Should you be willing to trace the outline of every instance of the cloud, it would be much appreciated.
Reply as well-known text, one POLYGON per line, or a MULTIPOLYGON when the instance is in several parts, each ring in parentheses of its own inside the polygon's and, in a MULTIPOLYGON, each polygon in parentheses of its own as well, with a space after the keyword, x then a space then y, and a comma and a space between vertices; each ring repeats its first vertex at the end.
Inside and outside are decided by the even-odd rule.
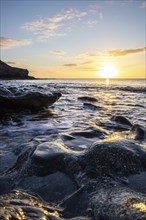
POLYGON ((123 50, 119 49, 107 51, 101 51, 90 53, 85 53, 79 54, 75 56, 62 56, 62 59, 68 60, 68 63, 67 63, 62 66, 70 67, 83 68, 89 68, 89 69, 93 68, 97 68, 98 63, 101 63, 103 60, 105 56, 114 57, 120 57, 125 56, 142 53, 146 51, 146 47, 142 48, 130 49, 123 50))
POLYGON ((70 9, 66 11, 65 12, 58 15, 54 17, 50 18, 50 20, 51 22, 58 23, 64 20, 70 20, 77 19, 83 17, 87 15, 87 12, 83 11, 85 12, 77 11, 79 10, 70 9))
POLYGON ((103 18, 103 13, 101 12, 100 11, 99 16, 100 20, 104 19, 103 18))
POLYGON ((146 51, 146 47, 142 48, 133 49, 123 50, 119 50, 121 49, 113 50, 105 52, 106 55, 111 56, 124 56, 133 54, 142 53, 146 51))
POLYGON ((146 1, 142 1, 144 2, 141 2, 140 8, 145 9, 146 7, 146 1))
POLYGON ((97 25, 97 21, 95 20, 88 20, 86 24, 89 26, 87 27, 91 27, 91 28, 97 25))
POLYGON ((64 66, 69 67, 76 67, 77 65, 78 64, 71 63, 69 64, 64 64, 64 66))
POLYGON ((3 49, 9 49, 15 47, 22 46, 26 46, 32 44, 32 41, 27 39, 22 39, 24 40, 20 39, 22 40, 18 39, 7 38, 5 37, 0 37, 0 47, 3 49))
POLYGON ((47 39, 49 38, 56 37, 65 36, 67 32, 67 28, 68 26, 71 27, 71 23, 72 20, 77 21, 81 19, 83 17, 87 15, 87 12, 83 11, 73 10, 75 9, 69 9, 51 18, 46 18, 25 23, 21 28, 31 32, 36 36, 37 36, 37 39, 42 41, 47 39), (70 23, 66 23, 69 22, 71 22, 70 23), (63 26, 63 30, 62 28, 63 26))
POLYGON ((22 27, 22 29, 25 29, 33 32, 34 31, 40 30, 44 28, 45 26, 45 24, 43 20, 36 20, 38 21, 29 22, 25 23, 22 27))
POLYGON ((142 48, 130 49, 124 49, 126 50, 119 49, 107 51, 104 51, 94 52, 87 55, 91 58, 91 57, 95 58, 93 57, 97 58, 97 57, 99 58, 103 56, 114 56, 116 57, 121 56, 125 56, 133 54, 142 53, 146 51, 146 47, 142 48))
MULTIPOLYGON (((83 67, 83 68, 86 68, 84 67, 86 65, 94 64, 95 62, 94 60, 91 61, 91 60, 86 60, 84 59, 84 61, 83 62, 79 62, 77 61, 77 63, 68 63, 68 64, 65 64, 63 66, 66 66, 66 67, 83 67)), ((87 55, 88 56, 88 55, 87 55)), ((88 57, 87 58, 88 58, 88 57)))
POLYGON ((98 21, 103 19, 103 13, 100 7, 96 4, 91 6, 85 11, 81 11, 74 9, 70 8, 72 9, 65 10, 52 17, 43 18, 41 19, 28 22, 22 25, 21 28, 25 30, 30 32, 35 35, 37 40, 41 41, 45 41, 50 38, 59 37, 65 36, 74 30, 78 27, 87 28, 93 28, 97 25, 98 21))
POLYGON ((46 30, 56 30, 61 26, 53 23, 49 23, 48 20, 49 19, 41 19, 43 20, 39 20, 25 23, 22 27, 22 29, 25 29, 32 32, 40 31, 48 29, 46 30))
POLYGON ((35 34, 37 37, 37 41, 44 42, 48 39, 51 38, 59 37, 66 36, 66 33, 61 33, 54 31, 50 30, 46 30, 40 33, 35 33, 35 34))
POLYGON ((92 53, 88 55, 91 57, 95 57, 99 56, 99 55, 98 51, 97 53, 92 53))
POLYGON ((47 19, 43 19, 35 21, 25 23, 21 28, 33 33, 37 38, 37 40, 42 41, 44 41, 49 38, 61 36, 65 36, 63 35, 65 34, 57 31, 64 25, 62 24, 50 23, 49 20, 49 18, 45 18, 47 19))
POLYGON ((95 62, 91 61, 88 60, 81 63, 83 65, 93 64, 95 62))
POLYGON ((93 17, 94 15, 96 18, 96 20, 103 20, 103 16, 104 18, 103 13, 101 8, 97 3, 95 4, 90 6, 90 11, 93 17))
POLYGON ((87 53, 80 53, 82 54, 73 55, 69 55, 62 57, 69 60, 73 60, 82 61, 87 60, 89 58, 87 53))
POLYGON ((7 61, 6 63, 12 65, 16 65, 16 62, 11 61, 7 61))
POLYGON ((49 54, 62 55, 66 53, 66 52, 62 50, 53 50, 49 52, 51 53, 49 54))

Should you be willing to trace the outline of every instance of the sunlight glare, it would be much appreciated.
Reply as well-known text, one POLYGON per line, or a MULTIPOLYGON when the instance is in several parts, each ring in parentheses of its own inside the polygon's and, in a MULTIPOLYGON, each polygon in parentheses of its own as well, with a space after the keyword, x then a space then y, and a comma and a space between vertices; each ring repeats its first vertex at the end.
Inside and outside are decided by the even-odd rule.
POLYGON ((107 78, 105 83, 107 87, 110 83, 110 80, 108 79, 107 78))
POLYGON ((104 64, 100 69, 98 73, 98 75, 102 78, 108 78, 106 79, 112 78, 118 75, 118 71, 119 72, 117 68, 111 64, 107 63, 109 64, 104 64))

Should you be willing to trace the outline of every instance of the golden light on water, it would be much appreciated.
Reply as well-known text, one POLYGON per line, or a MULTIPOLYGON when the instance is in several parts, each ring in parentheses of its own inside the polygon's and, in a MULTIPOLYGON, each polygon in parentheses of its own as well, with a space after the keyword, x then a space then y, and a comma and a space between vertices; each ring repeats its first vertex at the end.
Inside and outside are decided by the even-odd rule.
POLYGON ((107 87, 110 83, 110 80, 108 79, 107 78, 105 83, 107 87))
POLYGON ((146 212, 146 203, 145 205, 142 201, 141 203, 135 203, 131 206, 134 208, 138 209, 143 212, 146 212))
POLYGON ((107 64, 103 64, 98 72, 98 75, 102 78, 107 78, 107 79, 116 77, 119 73, 118 69, 112 64, 110 63, 105 63, 107 64))

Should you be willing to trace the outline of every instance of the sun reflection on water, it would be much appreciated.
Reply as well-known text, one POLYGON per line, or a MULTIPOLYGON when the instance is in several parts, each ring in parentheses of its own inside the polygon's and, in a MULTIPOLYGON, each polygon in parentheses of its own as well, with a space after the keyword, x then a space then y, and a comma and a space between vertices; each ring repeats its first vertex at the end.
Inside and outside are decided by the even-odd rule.
POLYGON ((110 83, 110 80, 108 79, 106 79, 105 83, 107 87, 110 83))

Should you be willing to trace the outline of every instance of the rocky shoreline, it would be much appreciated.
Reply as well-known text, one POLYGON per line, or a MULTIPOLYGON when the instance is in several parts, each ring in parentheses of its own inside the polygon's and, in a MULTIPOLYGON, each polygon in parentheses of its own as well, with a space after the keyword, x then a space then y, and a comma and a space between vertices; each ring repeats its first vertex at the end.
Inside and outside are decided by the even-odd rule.
MULTIPOLYGON (((35 220, 39 219, 54 220, 64 219, 81 220, 146 220, 146 189, 145 185, 146 175, 146 150, 143 146, 146 139, 146 127, 135 123, 127 117, 121 114, 107 115, 109 120, 104 125, 98 122, 93 118, 92 122, 78 122, 78 126, 71 129, 62 126, 66 117, 70 118, 65 112, 65 118, 59 123, 59 111, 48 119, 48 105, 53 111, 57 108, 61 108, 61 113, 60 118, 62 118, 63 112, 66 106, 61 104, 67 101, 63 94, 64 89, 57 91, 53 88, 53 91, 48 93, 48 89, 44 86, 27 86, 17 88, 11 86, 0 90, 0 103, 3 110, 2 115, 14 117, 17 129, 12 134, 6 130, 0 135, 6 146, 10 147, 12 139, 13 141, 11 150, 1 157, 0 196, 1 219, 16 219, 35 220), (21 119, 21 114, 31 118, 33 123, 33 117, 37 117, 36 121, 43 120, 43 110, 47 115, 47 123, 54 123, 57 119, 60 127, 56 128, 48 129, 45 134, 39 135, 27 129, 25 133, 18 129, 24 126, 19 125, 20 121, 16 121, 18 115, 21 119), (4 138, 8 137, 8 144, 4 138), (84 149, 84 144, 88 145, 84 149), (42 114, 40 118, 38 114, 42 114)), ((79 105, 75 112, 80 109, 93 117, 93 114, 101 114, 107 109, 101 105, 98 98, 91 96, 82 96, 77 94, 75 101, 79 105)), ((67 92, 68 101, 71 106, 71 97, 67 92)))

